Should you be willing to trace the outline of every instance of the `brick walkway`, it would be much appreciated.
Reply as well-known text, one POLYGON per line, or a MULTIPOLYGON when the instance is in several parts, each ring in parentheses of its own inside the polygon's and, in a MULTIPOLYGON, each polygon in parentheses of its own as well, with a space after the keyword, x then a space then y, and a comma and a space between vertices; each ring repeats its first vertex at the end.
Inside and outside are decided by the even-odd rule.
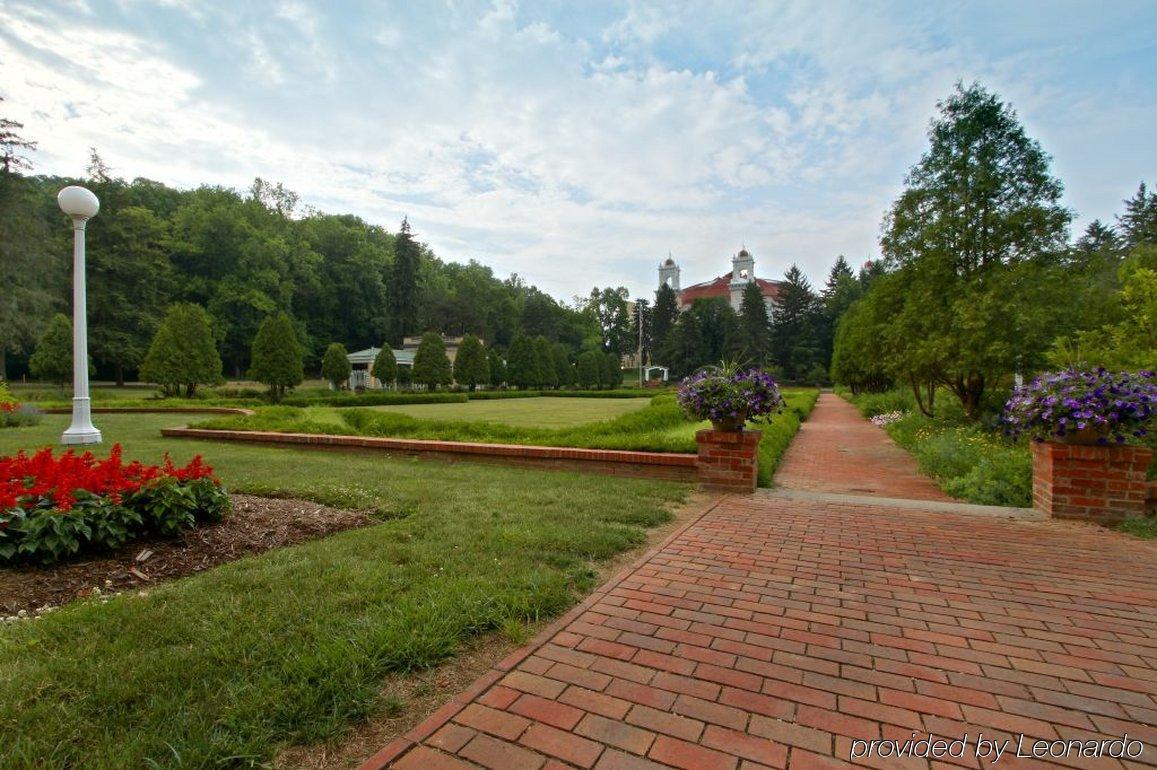
MULTIPOLYGON (((1057 766, 1140 770, 1157 764, 1157 545, 1088 526, 916 510, 832 499, 803 501, 775 494, 723 498, 671 539, 427 721, 365 765, 416 770, 483 767, 506 770, 570 767, 753 770, 763 767, 803 770, 846 767, 855 739, 906 739, 932 732, 951 741, 969 735, 965 756, 948 764, 917 759, 857 759, 870 767, 988 767, 974 756, 977 735, 1004 740, 1020 733, 1050 741, 1130 737, 1145 742, 1137 762, 1070 757, 1057 766)), ((997 767, 1047 767, 1043 761, 1014 759, 1015 741, 997 767)), ((816 418, 829 422, 832 401, 823 401, 816 418)))
POLYGON ((805 421, 782 460, 775 476, 775 485, 789 489, 908 499, 951 501, 933 482, 920 474, 912 457, 892 441, 883 430, 862 419, 854 406, 835 394, 823 392, 810 418, 805 421))

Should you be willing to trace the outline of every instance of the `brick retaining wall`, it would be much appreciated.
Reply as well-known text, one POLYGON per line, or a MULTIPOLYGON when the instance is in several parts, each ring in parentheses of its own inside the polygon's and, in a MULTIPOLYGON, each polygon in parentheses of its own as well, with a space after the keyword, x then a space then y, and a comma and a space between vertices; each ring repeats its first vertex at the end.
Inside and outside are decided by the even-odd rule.
POLYGON ((191 438, 328 449, 378 450, 393 455, 428 457, 453 461, 467 459, 480 462, 491 462, 509 466, 602 473, 606 474, 680 481, 694 481, 697 476, 697 456, 692 454, 643 452, 563 447, 551 447, 335 435, 249 431, 214 430, 191 428, 169 428, 162 430, 162 435, 171 438, 191 438))
POLYGON ((1086 445, 1041 442, 1033 444, 1033 495, 1034 507, 1056 518, 1075 518, 1107 524, 1145 515, 1151 488, 1146 476, 1153 452, 1146 447, 1086 445))

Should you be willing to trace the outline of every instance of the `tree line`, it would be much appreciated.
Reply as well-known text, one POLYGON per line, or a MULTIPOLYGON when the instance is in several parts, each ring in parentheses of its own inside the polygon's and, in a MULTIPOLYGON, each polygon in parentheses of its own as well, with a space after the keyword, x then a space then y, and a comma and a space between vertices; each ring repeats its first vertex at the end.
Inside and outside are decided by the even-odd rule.
POLYGON ((946 389, 974 419, 999 406, 1017 375, 1027 377, 1046 369, 1101 366, 1133 370, 1157 366, 1157 196, 1141 184, 1113 225, 1094 220, 1074 243, 1068 242, 1072 212, 1060 204, 1063 185, 1050 171, 1051 159, 1037 141, 1028 136, 1011 106, 980 85, 960 85, 941 103, 929 129, 929 149, 909 172, 904 189, 884 218, 880 270, 862 278, 836 323, 831 375, 854 390, 878 390, 900 385, 911 389, 921 410, 934 416, 936 392, 946 389))

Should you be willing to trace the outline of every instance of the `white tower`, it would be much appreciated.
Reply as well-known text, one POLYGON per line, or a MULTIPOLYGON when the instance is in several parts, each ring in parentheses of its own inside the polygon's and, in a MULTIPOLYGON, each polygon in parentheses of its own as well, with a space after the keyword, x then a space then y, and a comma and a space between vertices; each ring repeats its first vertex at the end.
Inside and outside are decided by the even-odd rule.
POLYGON ((660 286, 667 285, 678 295, 680 291, 680 269, 669 253, 668 257, 659 267, 659 280, 660 286))
POLYGON ((754 271, 754 258, 745 248, 741 249, 732 259, 732 277, 729 285, 731 298, 731 305, 737 312, 740 308, 743 291, 747 284, 755 280, 754 271))

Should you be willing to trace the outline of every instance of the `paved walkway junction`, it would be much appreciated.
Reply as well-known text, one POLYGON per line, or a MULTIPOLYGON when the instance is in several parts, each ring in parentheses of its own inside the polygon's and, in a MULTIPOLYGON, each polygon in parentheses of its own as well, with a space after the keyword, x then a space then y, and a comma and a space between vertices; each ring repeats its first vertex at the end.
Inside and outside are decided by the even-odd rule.
POLYGON ((825 393, 786 456, 776 479, 779 488, 746 497, 724 497, 619 578, 611 581, 534 642, 365 765, 405 770, 554 768, 732 770, 874 767, 1114 768, 1136 770, 1157 766, 1157 544, 1088 526, 1042 520, 1025 511, 956 505, 918 474, 910 458, 837 396, 825 393), (885 756, 930 733, 951 743, 939 758, 885 756), (1127 733, 1129 758, 1081 756, 1081 750, 1107 752, 1127 733), (1021 736, 1021 754, 1045 740, 1045 757, 1015 758, 1021 736))

